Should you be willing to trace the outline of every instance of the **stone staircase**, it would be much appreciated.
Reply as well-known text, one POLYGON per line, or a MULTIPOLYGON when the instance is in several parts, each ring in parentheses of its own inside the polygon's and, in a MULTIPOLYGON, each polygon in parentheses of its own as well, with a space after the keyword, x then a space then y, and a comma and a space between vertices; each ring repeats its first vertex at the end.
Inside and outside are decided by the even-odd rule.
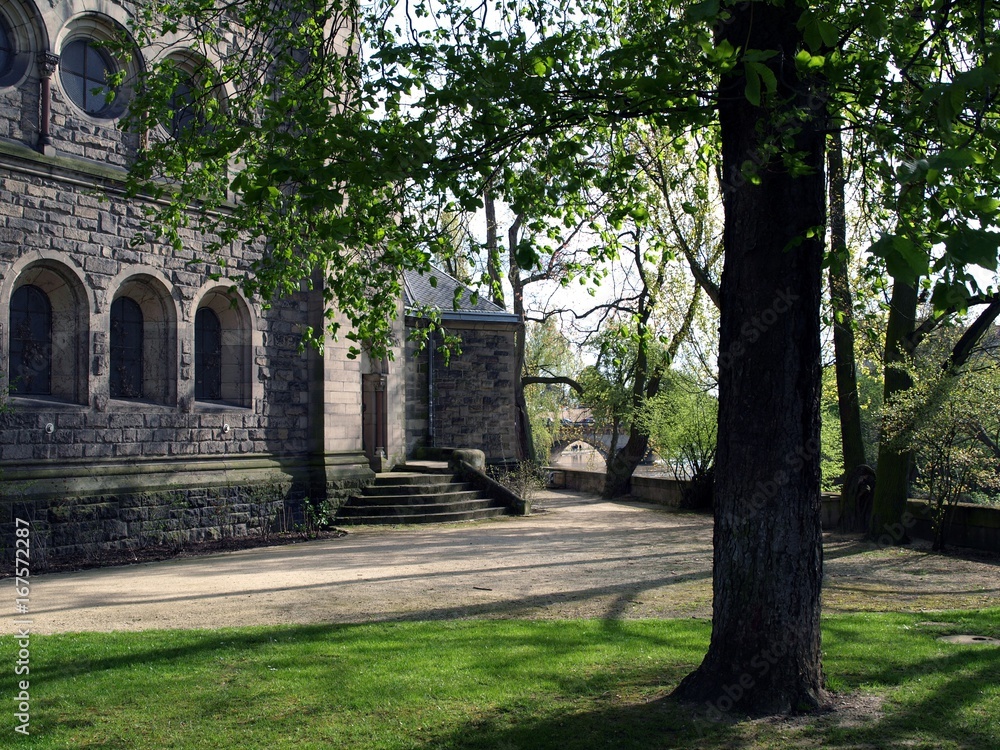
POLYGON ((374 484, 364 488, 360 495, 352 496, 338 511, 335 521, 336 525, 436 523, 477 520, 507 514, 507 509, 503 504, 488 497, 468 484, 455 479, 451 473, 429 473, 425 471, 393 471, 376 475, 374 484))

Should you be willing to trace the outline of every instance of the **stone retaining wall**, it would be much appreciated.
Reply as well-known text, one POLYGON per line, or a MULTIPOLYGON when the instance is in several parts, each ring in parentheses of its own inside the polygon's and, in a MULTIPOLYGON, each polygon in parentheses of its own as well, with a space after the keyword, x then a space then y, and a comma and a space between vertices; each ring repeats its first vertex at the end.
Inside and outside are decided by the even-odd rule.
MULTIPOLYGON (((169 461, 129 465, 81 465, 8 472, 0 484, 0 557, 5 563, 13 560, 18 519, 31 525, 32 570, 43 570, 46 564, 70 558, 84 561, 110 553, 161 545, 176 545, 294 530, 306 521, 306 506, 310 503, 310 479, 315 473, 301 460, 260 457, 240 460, 189 462, 182 467, 169 461)), ((350 474, 323 487, 330 513, 363 483, 363 479, 350 474)))
MULTIPOLYGON (((958 504, 952 511, 951 523, 946 533, 946 546, 962 547, 1000 553, 1000 508, 968 504, 958 504)), ((686 483, 670 479, 634 476, 630 486, 630 497, 674 508, 679 507, 682 492, 686 483)), ((591 493, 601 493, 605 473, 550 467, 550 486, 591 493)), ((906 533, 913 538, 932 540, 930 510, 926 502, 911 499, 908 504, 910 516, 906 525, 906 533)), ((835 530, 839 521, 839 494, 823 493, 822 498, 822 521, 824 529, 835 530)))

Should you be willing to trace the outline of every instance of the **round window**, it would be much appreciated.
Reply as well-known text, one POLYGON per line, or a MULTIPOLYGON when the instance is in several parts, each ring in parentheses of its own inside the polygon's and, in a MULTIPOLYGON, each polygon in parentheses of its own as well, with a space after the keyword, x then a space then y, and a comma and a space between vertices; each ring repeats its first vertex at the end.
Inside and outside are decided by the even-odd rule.
POLYGON ((109 109, 113 90, 108 81, 115 71, 111 57, 91 40, 76 40, 69 43, 64 49, 60 58, 61 81, 68 97, 79 107, 90 115, 100 115, 109 109))
POLYGON ((9 72, 13 65, 16 52, 14 45, 14 37, 4 18, 0 15, 0 77, 9 72))

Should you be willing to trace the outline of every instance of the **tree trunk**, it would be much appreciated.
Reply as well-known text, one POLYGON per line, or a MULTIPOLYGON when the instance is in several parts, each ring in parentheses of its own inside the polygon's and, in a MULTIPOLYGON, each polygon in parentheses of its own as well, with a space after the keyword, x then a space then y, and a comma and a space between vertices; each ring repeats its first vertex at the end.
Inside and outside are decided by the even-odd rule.
POLYGON ((715 492, 713 631, 708 652, 699 668, 683 680, 673 695, 705 705, 713 715, 733 709, 754 714, 808 710, 824 702, 820 628, 822 557, 819 454, 820 348, 819 323, 825 214, 824 142, 826 122, 825 97, 796 71, 794 58, 803 41, 796 25, 803 11, 794 4, 750 3, 730 6, 731 19, 718 33, 736 48, 779 51, 770 61, 777 83, 776 97, 759 108, 748 101, 744 66, 738 65, 720 81, 719 106, 724 170, 725 256, 721 293, 719 432, 715 492), (794 142, 790 149, 807 169, 791 170, 780 155, 765 156, 785 138, 794 142))
MULTIPOLYGON (((486 217, 486 236, 487 270, 490 281, 490 300, 502 308, 506 308, 502 280, 502 267, 498 237, 498 229, 496 215, 496 209, 491 186, 487 186, 484 195, 484 206, 486 217)), ((516 264, 512 264, 512 269, 516 269, 516 264)))
MULTIPOLYGON (((658 395, 664 376, 663 368, 673 361, 686 338, 690 335, 697 314, 702 289, 697 280, 682 324, 674 334, 667 348, 665 363, 660 363, 651 373, 647 345, 648 337, 642 334, 648 333, 649 320, 653 311, 644 301, 651 296, 647 287, 640 299, 639 326, 641 341, 635 369, 635 383, 633 389, 633 405, 636 410, 645 402, 658 395)), ((645 457, 649 447, 649 435, 645 428, 637 425, 633 418, 627 443, 618 451, 613 440, 607 463, 603 497, 612 498, 627 494, 630 480, 635 470, 645 457)))
POLYGON ((838 130, 831 135, 828 157, 830 176, 830 218, 831 246, 829 274, 835 356, 835 366, 845 479, 854 469, 866 464, 858 393, 855 350, 853 304, 849 280, 849 267, 850 253, 846 240, 845 181, 843 161, 842 140, 838 130))
MULTIPOLYGON (((910 474, 913 459, 912 452, 902 449, 897 443, 881 439, 879 449, 878 467, 869 536, 883 545, 910 543, 906 530, 911 525, 906 517, 910 474)), ((906 352, 911 352, 919 342, 919 331, 915 341, 917 298, 916 286, 896 280, 893 287, 886 336, 884 385, 884 403, 889 404, 891 399, 912 386, 912 381, 908 374, 898 368, 906 352)), ((995 295, 958 341, 943 366, 948 373, 955 374, 968 362, 979 342, 1000 315, 1000 296, 995 295)))
POLYGON ((830 252, 829 279, 835 359, 835 370, 838 398, 838 413, 841 431, 843 468, 841 493, 840 526, 843 531, 865 533, 870 519, 874 473, 866 464, 858 391, 854 331, 853 301, 849 281, 850 251, 847 245, 847 235, 843 146, 840 132, 835 130, 830 137, 828 145, 830 227, 831 247, 830 252))
MULTIPOLYGON (((897 441, 888 441, 883 434, 879 443, 877 473, 869 533, 870 537, 884 544, 904 544, 910 541, 902 521, 905 514, 912 457, 910 452, 901 448, 897 441)), ((910 388, 913 384, 910 376, 900 368, 906 354, 908 339, 914 329, 918 297, 915 285, 897 279, 893 285, 886 331, 883 403, 889 405, 897 394, 910 388)))
POLYGON ((620 450, 614 450, 609 454, 606 470, 604 487, 601 495, 606 498, 613 498, 628 494, 630 480, 636 468, 645 456, 648 449, 649 437, 634 425, 630 430, 627 442, 620 450))
MULTIPOLYGON (((516 249, 522 220, 518 216, 508 231, 508 277, 512 290, 513 311, 518 317, 520 322, 515 335, 515 369, 516 375, 515 392, 516 421, 515 426, 518 442, 518 460, 535 462, 537 460, 524 389, 524 377, 526 349, 526 336, 524 302, 524 286, 516 260, 516 249)), ((490 198, 490 210, 495 228, 495 209, 490 198)))

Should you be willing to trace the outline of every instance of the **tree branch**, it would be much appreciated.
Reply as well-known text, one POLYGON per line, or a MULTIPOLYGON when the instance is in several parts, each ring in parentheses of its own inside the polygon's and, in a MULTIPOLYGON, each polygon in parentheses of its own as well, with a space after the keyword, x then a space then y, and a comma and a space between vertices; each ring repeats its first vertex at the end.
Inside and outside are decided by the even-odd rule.
POLYGON ((1000 314, 1000 293, 993 296, 989 305, 966 330, 953 349, 945 366, 946 370, 953 371, 962 366, 968 361, 978 343, 1000 314))
POLYGON ((575 390, 578 394, 583 395, 584 390, 581 384, 577 381, 571 378, 564 376, 528 376, 520 378, 523 386, 537 384, 558 384, 567 385, 575 390))

